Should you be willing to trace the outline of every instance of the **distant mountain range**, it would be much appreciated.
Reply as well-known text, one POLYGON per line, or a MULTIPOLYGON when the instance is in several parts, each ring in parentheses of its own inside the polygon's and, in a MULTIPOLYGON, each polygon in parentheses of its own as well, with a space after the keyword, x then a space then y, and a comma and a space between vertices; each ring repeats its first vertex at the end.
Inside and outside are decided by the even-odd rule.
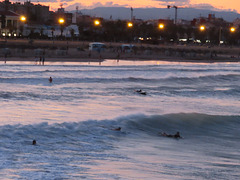
MULTIPOLYGON (((204 9, 184 8, 179 8, 177 12, 178 16, 178 19, 192 20, 194 18, 200 17, 200 16, 204 17, 208 17, 208 14, 215 14, 215 17, 220 18, 222 18, 227 21, 231 22, 235 20, 236 18, 240 18, 240 14, 236 13, 237 12, 223 11, 216 11, 204 9)), ((110 19, 111 16, 113 20, 114 19, 130 19, 131 15, 131 11, 130 8, 120 7, 96 7, 98 8, 90 9, 84 9, 80 10, 83 14, 88 15, 99 17, 101 17, 105 19, 110 19)), ((149 20, 150 19, 174 19, 175 17, 175 9, 173 8, 168 9, 166 8, 137 8, 133 9, 133 16, 137 19, 149 20)))

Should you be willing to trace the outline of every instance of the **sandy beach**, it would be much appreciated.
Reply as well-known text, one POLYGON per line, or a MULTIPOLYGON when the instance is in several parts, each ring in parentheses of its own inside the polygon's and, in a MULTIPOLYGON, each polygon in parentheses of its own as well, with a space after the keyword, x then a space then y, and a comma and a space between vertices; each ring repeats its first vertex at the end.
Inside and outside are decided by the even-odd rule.
POLYGON ((114 43, 106 42, 106 49, 100 52, 94 51, 89 51, 88 46, 90 42, 74 41, 62 41, 40 40, 30 40, 26 39, 22 40, 18 39, 10 39, 6 40, 1 40, 0 45, 1 49, 0 54, 2 61, 42 61, 42 57, 45 62, 59 62, 63 61, 76 62, 101 62, 107 59, 120 60, 145 60, 143 61, 152 60, 166 61, 189 62, 207 62, 211 63, 216 62, 240 62, 240 47, 222 47, 216 46, 212 47, 208 46, 186 45, 162 45, 138 44, 134 44, 136 48, 131 52, 125 52, 120 49, 121 43, 114 43))

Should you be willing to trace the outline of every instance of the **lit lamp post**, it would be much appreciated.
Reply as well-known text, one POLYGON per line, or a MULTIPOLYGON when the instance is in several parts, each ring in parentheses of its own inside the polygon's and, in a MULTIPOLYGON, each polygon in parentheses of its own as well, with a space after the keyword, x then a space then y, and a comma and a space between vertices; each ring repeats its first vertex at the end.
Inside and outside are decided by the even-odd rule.
POLYGON ((62 18, 59 18, 58 22, 59 22, 61 29, 61 36, 62 38, 63 30, 63 25, 65 22, 66 21, 62 18))
POLYGON ((205 35, 206 27, 203 25, 202 24, 199 28, 199 29, 201 33, 200 32, 201 36, 200 34, 200 39, 201 43, 204 41, 205 37, 206 33, 205 35))
MULTIPOLYGON (((222 27, 220 27, 219 32, 219 45, 221 45, 223 43, 221 39, 222 39, 222 27)), ((229 28, 230 33, 235 33, 236 29, 235 27, 230 27, 230 30, 229 28)))
POLYGON ((132 28, 133 27, 133 23, 132 22, 128 22, 127 25, 128 28, 132 28))
POLYGON ((132 22, 128 22, 127 25, 128 29, 132 30, 131 31, 131 41, 133 38, 133 29, 132 31, 133 27, 133 23, 132 22))
POLYGON ((165 27, 165 24, 161 23, 158 24, 158 28, 161 32, 160 33, 160 41, 164 40, 163 39, 163 36, 162 38, 163 34, 162 32, 165 27))
POLYGON ((164 29, 165 25, 162 23, 161 22, 158 26, 159 29, 162 30, 164 29))
POLYGON ((202 25, 201 27, 200 25, 200 31, 203 31, 201 32, 205 31, 206 27, 202 25))
POLYGON ((93 22, 93 35, 94 41, 97 41, 100 37, 99 38, 98 34, 100 30, 101 25, 101 21, 99 19, 95 19, 93 22))
POLYGON ((26 21, 26 17, 25 16, 21 16, 20 19, 23 23, 24 22, 26 21))
POLYGON ((94 23, 95 26, 100 26, 100 24, 101 24, 99 20, 95 20, 94 23))
POLYGON ((230 44, 234 44, 234 40, 235 42, 234 38, 235 40, 234 35, 236 31, 236 28, 234 27, 230 27, 229 32, 230 30, 230 37, 229 35, 230 40, 229 38, 230 44))
POLYGON ((59 18, 59 24, 63 24, 65 21, 63 18, 59 18))
POLYGON ((231 27, 230 30, 231 33, 233 33, 237 30, 236 29, 235 27, 231 27))
POLYGON ((21 36, 23 33, 23 25, 26 21, 26 17, 24 16, 20 16, 21 25, 20 26, 20 30, 21 36))

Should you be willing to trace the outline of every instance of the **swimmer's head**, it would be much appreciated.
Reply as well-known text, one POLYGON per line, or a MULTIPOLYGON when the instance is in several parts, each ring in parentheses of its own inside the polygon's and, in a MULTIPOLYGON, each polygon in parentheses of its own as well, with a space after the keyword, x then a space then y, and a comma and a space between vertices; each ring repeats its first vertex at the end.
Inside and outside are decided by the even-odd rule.
POLYGON ((32 145, 36 145, 36 140, 33 140, 32 145))

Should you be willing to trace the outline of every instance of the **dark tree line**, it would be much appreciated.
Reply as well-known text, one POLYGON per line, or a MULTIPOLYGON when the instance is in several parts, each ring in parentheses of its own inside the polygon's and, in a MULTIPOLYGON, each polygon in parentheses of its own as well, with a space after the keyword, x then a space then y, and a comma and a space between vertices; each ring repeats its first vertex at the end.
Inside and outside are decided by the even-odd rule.
POLYGON ((205 43, 215 44, 219 44, 219 40, 223 41, 227 44, 235 45, 240 44, 240 28, 237 28, 235 32, 230 32, 230 27, 221 27, 215 26, 208 28, 207 27, 204 31, 200 31, 199 27, 195 26, 187 25, 181 25, 169 24, 165 25, 164 29, 159 29, 157 24, 150 24, 146 22, 136 23, 130 29, 127 25, 127 21, 119 20, 115 21, 102 21, 100 26, 95 26, 91 23, 83 23, 78 24, 80 33, 79 40, 97 41, 118 42, 137 42, 157 44, 162 43, 169 43, 173 42, 178 43, 180 39, 187 39, 186 43, 194 43, 194 40, 200 40, 202 44, 205 43))
MULTIPOLYGON (((154 44, 183 43, 196 43, 196 39, 198 43, 204 44, 206 43, 214 45, 218 45, 220 41, 224 41, 225 44, 230 45, 240 45, 240 27, 236 28, 236 32, 230 32, 230 26, 212 26, 207 28, 203 31, 200 31, 199 26, 185 25, 176 25, 171 23, 165 24, 163 29, 160 29, 157 24, 145 22, 134 23, 132 28, 127 26, 128 21, 122 20, 115 20, 117 21, 109 20, 102 20, 100 25, 96 26, 93 22, 87 21, 81 22, 77 24, 79 28, 79 36, 75 36, 73 31, 71 31, 71 37, 68 37, 68 39, 88 41, 113 42, 130 43, 137 42, 154 44), (181 38, 186 40, 184 42, 180 42, 181 38)), ((29 36, 34 39, 40 38, 44 39, 49 38, 46 36, 42 33, 35 33, 32 31, 29 36)), ((67 37, 62 37, 61 35, 60 39, 67 39, 67 37)))

